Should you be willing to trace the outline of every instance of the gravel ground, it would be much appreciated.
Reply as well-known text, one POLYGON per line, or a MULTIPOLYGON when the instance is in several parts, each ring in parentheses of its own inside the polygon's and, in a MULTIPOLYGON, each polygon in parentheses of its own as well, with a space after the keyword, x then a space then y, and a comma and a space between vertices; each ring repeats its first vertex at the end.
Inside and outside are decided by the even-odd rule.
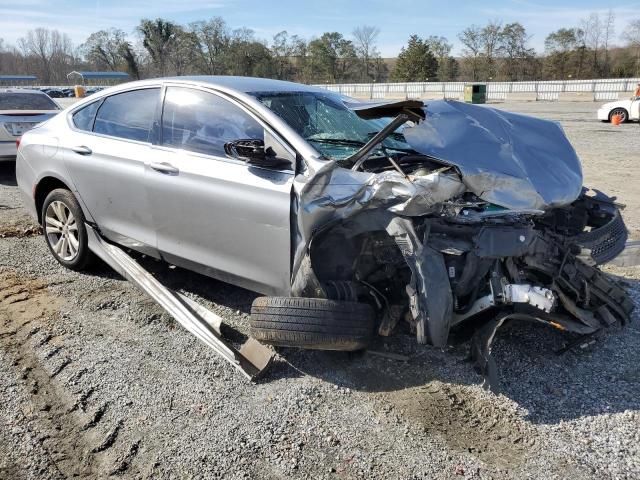
MULTIPOLYGON (((0 479, 91 477, 119 476, 123 478, 483 478, 631 479, 640 477, 640 323, 637 313, 630 325, 613 328, 587 348, 558 355, 552 353, 568 339, 560 333, 532 325, 518 324, 502 329, 494 349, 505 394, 489 395, 479 386, 482 380, 466 360, 468 345, 461 335, 445 350, 418 346, 410 335, 400 333, 373 346, 373 351, 404 354, 407 360, 395 360, 374 353, 350 354, 279 349, 275 364, 266 377, 254 384, 246 381, 129 284, 101 265, 85 275, 64 270, 53 260, 35 226, 20 207, 12 166, 0 165, 0 407, 0 479)), ((624 214, 635 238, 640 228, 637 154, 640 149, 638 125, 614 127, 593 121, 594 104, 525 103, 499 107, 560 120, 584 161, 586 183, 614 193, 630 206, 624 214)), ((139 259, 164 282, 199 300, 225 318, 232 341, 240 343, 247 333, 248 311, 256 294, 181 270, 170 270, 157 262, 139 259)), ((640 269, 606 269, 623 280, 640 304, 640 269)))

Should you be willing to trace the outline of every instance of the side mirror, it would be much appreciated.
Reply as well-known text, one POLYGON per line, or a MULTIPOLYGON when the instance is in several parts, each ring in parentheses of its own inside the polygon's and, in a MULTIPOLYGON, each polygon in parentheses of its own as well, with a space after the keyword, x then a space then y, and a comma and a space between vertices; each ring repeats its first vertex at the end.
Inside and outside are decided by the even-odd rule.
POLYGON ((276 154, 272 147, 265 148, 263 140, 257 139, 240 139, 225 143, 224 147, 226 154, 230 156, 244 161, 250 165, 279 170, 290 166, 290 160, 279 158, 276 154))

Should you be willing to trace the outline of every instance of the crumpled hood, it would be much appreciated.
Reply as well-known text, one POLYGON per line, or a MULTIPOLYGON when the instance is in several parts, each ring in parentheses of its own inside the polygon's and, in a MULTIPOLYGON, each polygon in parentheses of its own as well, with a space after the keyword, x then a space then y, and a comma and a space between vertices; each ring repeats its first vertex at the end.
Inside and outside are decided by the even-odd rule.
POLYGON ((426 118, 413 127, 405 128, 403 132, 407 143, 415 150, 458 168, 467 188, 484 200, 514 210, 536 209, 542 210, 572 203, 580 195, 583 179, 581 165, 576 153, 558 123, 480 106, 445 100, 430 102, 425 108, 426 118))

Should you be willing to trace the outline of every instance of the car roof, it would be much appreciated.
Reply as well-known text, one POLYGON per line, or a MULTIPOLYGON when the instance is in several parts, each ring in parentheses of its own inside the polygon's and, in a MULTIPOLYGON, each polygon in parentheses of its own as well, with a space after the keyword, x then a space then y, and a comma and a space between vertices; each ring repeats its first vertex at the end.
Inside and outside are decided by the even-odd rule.
POLYGON ((155 80, 168 81, 194 82, 207 84, 245 93, 258 92, 279 92, 294 91, 298 92, 302 91, 319 92, 327 93, 327 91, 316 87, 292 82, 263 78, 235 76, 179 76, 177 77, 166 77, 155 80))

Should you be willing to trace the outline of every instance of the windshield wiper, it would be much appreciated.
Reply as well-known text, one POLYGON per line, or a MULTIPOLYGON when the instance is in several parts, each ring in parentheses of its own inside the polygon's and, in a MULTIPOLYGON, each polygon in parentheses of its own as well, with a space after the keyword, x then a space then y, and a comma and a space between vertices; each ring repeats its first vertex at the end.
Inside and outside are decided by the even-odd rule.
MULTIPOLYGON (((367 142, 358 141, 356 140, 333 138, 318 138, 316 139, 310 138, 305 139, 310 142, 314 142, 328 144, 332 145, 347 146, 358 148, 361 148, 365 146, 367 142)), ((388 145, 384 144, 384 140, 380 145, 388 150, 398 151, 406 153, 415 153, 414 149, 406 148, 401 148, 388 145)), ((371 137, 374 137, 377 133, 371 133, 371 137)))
POLYGON ((365 142, 354 140, 338 138, 306 138, 307 141, 312 142, 323 143, 328 144, 349 146, 358 147, 363 147, 365 144, 365 142))
MULTIPOLYGON (((403 134, 399 132, 392 132, 387 138, 400 142, 407 143, 403 134)), ((374 132, 369 132, 366 136, 370 139, 372 138, 380 132, 376 131, 374 132)))

